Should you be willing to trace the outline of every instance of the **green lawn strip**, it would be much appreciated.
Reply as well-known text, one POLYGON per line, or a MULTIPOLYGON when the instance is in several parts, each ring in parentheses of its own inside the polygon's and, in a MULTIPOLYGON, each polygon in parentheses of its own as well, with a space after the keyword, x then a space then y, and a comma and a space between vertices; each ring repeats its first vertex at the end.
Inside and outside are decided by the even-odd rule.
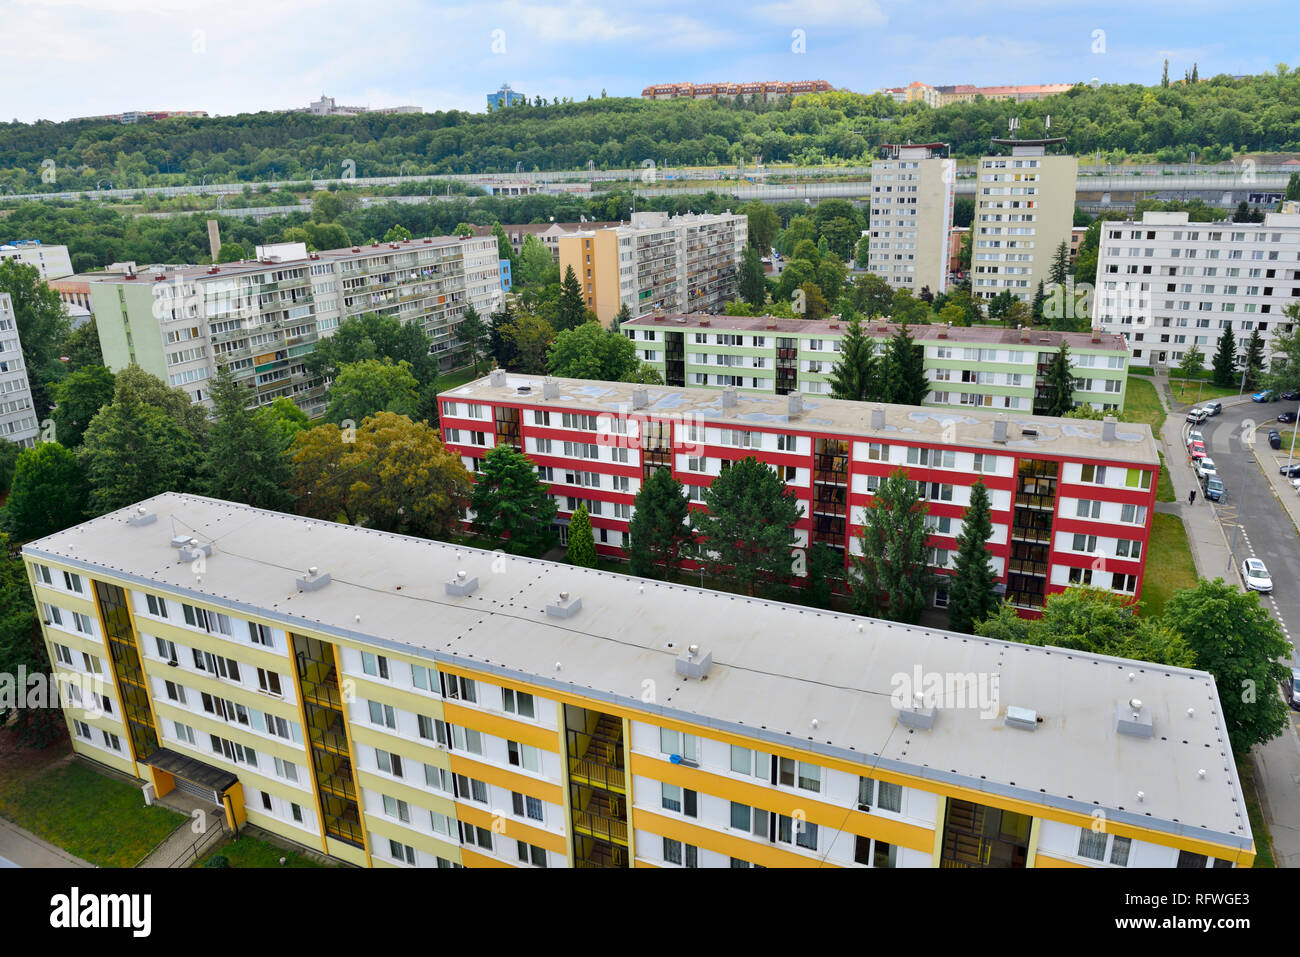
POLYGON ((1209 382, 1193 380, 1170 379, 1172 397, 1177 403, 1195 404, 1211 400, 1238 396, 1240 390, 1236 387, 1221 387, 1209 382))
POLYGON ((1153 383, 1142 379, 1129 378, 1126 391, 1125 408, 1120 417, 1122 421, 1147 424, 1151 427, 1153 435, 1158 439, 1160 435, 1160 427, 1166 417, 1166 413, 1161 405, 1153 383))
POLYGON ((487 365, 481 362, 477 376, 472 365, 439 375, 436 384, 439 392, 443 392, 463 385, 487 374, 487 365))
POLYGON ((1160 464, 1160 473, 1157 488, 1157 501, 1173 503, 1176 499, 1174 490, 1163 452, 1159 452, 1160 464))
POLYGON ((242 835, 233 841, 218 846, 203 856, 194 866, 204 867, 210 859, 216 856, 224 856, 233 868, 317 868, 323 865, 297 852, 285 849, 265 841, 246 835, 242 835), (281 866, 279 862, 282 857, 287 862, 281 866))
POLYGON ((1157 512, 1153 517, 1141 602, 1141 614, 1150 617, 1159 616, 1176 589, 1195 587, 1198 578, 1181 517, 1157 512))
POLYGON ((1277 866, 1273 855, 1272 840, 1263 816, 1254 775, 1254 765, 1248 757, 1236 762, 1238 774, 1255 844, 1256 857, 1253 866, 1257 868, 1273 868, 1277 866))
POLYGON ((45 772, 0 781, 0 815, 71 854, 102 867, 133 867, 187 818, 183 815, 159 805, 145 807, 140 789, 105 776, 80 763, 70 763, 45 772))

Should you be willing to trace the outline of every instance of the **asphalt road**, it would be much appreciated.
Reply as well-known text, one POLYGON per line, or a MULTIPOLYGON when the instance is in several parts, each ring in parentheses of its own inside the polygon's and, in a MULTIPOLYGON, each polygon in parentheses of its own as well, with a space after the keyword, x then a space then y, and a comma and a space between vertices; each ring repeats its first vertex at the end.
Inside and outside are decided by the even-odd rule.
MULTIPOLYGON (((1300 657, 1294 650, 1300 631, 1300 539, 1291 517, 1276 498, 1257 460, 1243 440, 1260 443, 1260 448, 1267 450, 1267 431, 1277 424, 1271 421, 1292 403, 1253 403, 1225 408, 1223 413, 1199 425, 1209 452, 1225 485, 1226 495, 1220 503, 1209 503, 1199 496, 1195 507, 1216 507, 1232 552, 1235 570, 1246 557, 1258 557, 1266 564, 1274 583, 1273 594, 1259 597, 1277 619, 1293 645, 1293 664, 1300 667, 1300 657), (1254 423, 1262 428, 1255 433, 1254 423)), ((1170 462, 1170 468, 1186 468, 1187 464, 1170 462)))

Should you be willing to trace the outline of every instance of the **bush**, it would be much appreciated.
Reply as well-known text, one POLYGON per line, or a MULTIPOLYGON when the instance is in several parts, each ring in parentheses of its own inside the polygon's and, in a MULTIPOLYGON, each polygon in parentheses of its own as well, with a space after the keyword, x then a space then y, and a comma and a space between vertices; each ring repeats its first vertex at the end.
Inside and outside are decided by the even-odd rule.
POLYGON ((223 855, 215 855, 206 862, 204 868, 229 868, 230 864, 228 858, 223 855))

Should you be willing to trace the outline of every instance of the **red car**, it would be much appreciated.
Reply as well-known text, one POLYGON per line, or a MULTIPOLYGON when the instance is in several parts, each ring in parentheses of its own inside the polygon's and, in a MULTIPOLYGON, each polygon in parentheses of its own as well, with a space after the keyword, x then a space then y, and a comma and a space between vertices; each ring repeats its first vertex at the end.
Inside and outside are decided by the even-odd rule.
POLYGON ((1189 448, 1189 455, 1194 459, 1198 459, 1206 457, 1207 452, 1204 443, 1200 441, 1194 441, 1189 448))

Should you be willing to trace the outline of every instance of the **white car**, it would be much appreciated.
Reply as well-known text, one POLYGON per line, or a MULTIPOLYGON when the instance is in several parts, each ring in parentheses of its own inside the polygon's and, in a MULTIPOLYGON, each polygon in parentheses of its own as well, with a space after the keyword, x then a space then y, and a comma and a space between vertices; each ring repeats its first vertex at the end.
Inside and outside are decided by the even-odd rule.
POLYGON ((1263 593, 1271 593, 1273 587, 1270 574, 1262 561, 1256 558, 1249 558, 1242 562, 1241 571, 1243 581, 1247 590, 1253 590, 1263 593))
POLYGON ((1215 464, 1212 459, 1207 457, 1196 460, 1196 470, 1198 478, 1203 481, 1212 475, 1217 475, 1217 470, 1215 464))
POLYGON ((1194 429, 1189 431, 1186 440, 1186 442, 1189 447, 1195 441, 1199 441, 1204 442, 1204 435, 1199 431, 1194 429))

